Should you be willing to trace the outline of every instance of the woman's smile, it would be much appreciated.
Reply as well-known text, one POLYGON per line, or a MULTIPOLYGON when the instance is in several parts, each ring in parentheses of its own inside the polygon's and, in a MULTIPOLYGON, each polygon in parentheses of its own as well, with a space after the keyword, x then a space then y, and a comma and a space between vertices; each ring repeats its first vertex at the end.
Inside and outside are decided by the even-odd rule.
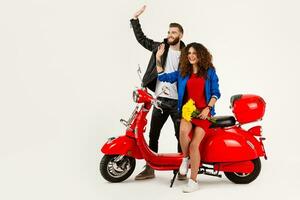
POLYGON ((188 59, 191 64, 195 64, 198 63, 199 59, 197 58, 197 54, 196 50, 192 47, 188 50, 188 59))

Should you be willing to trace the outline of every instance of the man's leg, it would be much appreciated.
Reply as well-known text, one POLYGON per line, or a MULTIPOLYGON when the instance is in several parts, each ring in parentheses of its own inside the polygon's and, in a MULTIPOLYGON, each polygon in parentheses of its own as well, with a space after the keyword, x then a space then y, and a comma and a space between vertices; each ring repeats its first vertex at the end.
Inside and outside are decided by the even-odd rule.
POLYGON ((151 121, 150 127, 149 140, 149 146, 152 151, 157 152, 158 152, 158 142, 160 135, 161 130, 167 119, 169 115, 168 111, 165 109, 163 109, 163 113, 159 110, 154 107, 153 109, 151 121))
MULTIPOLYGON (((159 110, 154 107, 152 113, 150 128, 149 139, 149 146, 152 151, 157 152, 158 152, 158 142, 160 134, 160 132, 169 115, 165 108, 163 113, 159 110)), ((145 169, 135 177, 135 180, 142 180, 152 178, 156 177, 155 176, 154 171, 150 166, 146 164, 145 169)))
POLYGON ((180 116, 177 109, 177 105, 176 103, 176 107, 170 111, 170 115, 173 122, 175 132, 175 136, 177 140, 177 150, 180 154, 182 152, 179 139, 179 129, 181 117, 180 116))

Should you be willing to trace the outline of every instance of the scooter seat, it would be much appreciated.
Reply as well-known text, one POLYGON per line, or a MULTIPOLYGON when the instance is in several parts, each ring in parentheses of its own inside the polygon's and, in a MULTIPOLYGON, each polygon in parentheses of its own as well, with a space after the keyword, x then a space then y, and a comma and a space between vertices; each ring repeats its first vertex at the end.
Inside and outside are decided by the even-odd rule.
POLYGON ((235 125, 236 121, 235 117, 233 116, 215 116, 217 117, 212 117, 213 122, 214 121, 216 121, 212 123, 210 127, 211 128, 223 127, 227 127, 235 125))

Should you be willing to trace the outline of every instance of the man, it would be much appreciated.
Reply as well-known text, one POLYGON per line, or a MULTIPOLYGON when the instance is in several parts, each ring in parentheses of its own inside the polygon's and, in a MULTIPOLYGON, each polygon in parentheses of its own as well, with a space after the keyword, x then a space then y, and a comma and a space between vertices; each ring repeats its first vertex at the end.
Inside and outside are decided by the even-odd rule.
MULTIPOLYGON (((154 41, 146 37, 141 28, 138 17, 144 12, 146 6, 144 6, 136 12, 130 22, 137 40, 143 47, 152 52, 152 54, 146 71, 142 81, 143 87, 146 87, 153 91, 158 98, 160 100, 165 104, 169 105, 169 107, 162 106, 163 112, 162 114, 159 109, 153 108, 150 127, 149 140, 149 146, 152 151, 158 152, 158 142, 161 130, 170 115, 174 125, 175 133, 178 143, 178 152, 181 152, 179 141, 179 129, 180 117, 177 108, 178 96, 176 83, 172 84, 164 82, 160 82, 157 78, 156 62, 156 53, 160 44, 163 43, 165 49, 163 53, 159 64, 163 67, 165 72, 172 72, 178 70, 178 67, 180 55, 180 50, 186 46, 181 40, 183 36, 183 29, 181 25, 177 23, 171 23, 169 26, 168 36, 161 42, 154 41), (166 86, 171 90, 169 95, 162 93, 162 87, 166 86)), ((135 180, 142 180, 156 177, 154 171, 150 166, 146 164, 145 169, 135 177, 135 180)), ((179 175, 178 180, 185 180, 186 176, 179 175)))

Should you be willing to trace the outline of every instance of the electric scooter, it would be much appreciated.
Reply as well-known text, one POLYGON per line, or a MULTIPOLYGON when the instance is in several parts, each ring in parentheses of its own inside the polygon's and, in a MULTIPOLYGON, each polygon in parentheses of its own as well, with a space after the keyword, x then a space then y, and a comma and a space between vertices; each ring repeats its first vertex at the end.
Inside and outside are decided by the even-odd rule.
MULTIPOLYGON (((232 109, 234 116, 217 116, 212 118, 213 122, 199 146, 201 157, 201 161, 198 173, 218 177, 223 177, 219 172, 224 172, 225 176, 234 183, 245 184, 252 182, 257 178, 261 170, 261 164, 260 157, 267 158, 263 142, 265 139, 262 135, 262 127, 258 125, 246 130, 242 128, 244 124, 260 120, 264 117, 266 103, 261 96, 249 94, 239 94, 231 97, 230 102, 230 108, 232 109)), ((125 134, 116 138, 114 137, 108 139, 101 149, 103 156, 100 163, 100 172, 104 179, 110 182, 121 182, 127 179, 133 173, 136 163, 136 159, 144 159, 150 167, 156 170, 172 170, 174 173, 170 187, 172 187, 179 169, 183 157, 182 153, 156 153, 151 150, 147 144, 144 137, 145 129, 147 122, 146 116, 153 105, 162 112, 161 105, 163 103, 151 95, 146 88, 141 87, 133 91, 133 101, 137 103, 135 108, 128 120, 121 119, 120 121, 126 126, 125 134)), ((167 94, 167 87, 162 90, 167 94)))

